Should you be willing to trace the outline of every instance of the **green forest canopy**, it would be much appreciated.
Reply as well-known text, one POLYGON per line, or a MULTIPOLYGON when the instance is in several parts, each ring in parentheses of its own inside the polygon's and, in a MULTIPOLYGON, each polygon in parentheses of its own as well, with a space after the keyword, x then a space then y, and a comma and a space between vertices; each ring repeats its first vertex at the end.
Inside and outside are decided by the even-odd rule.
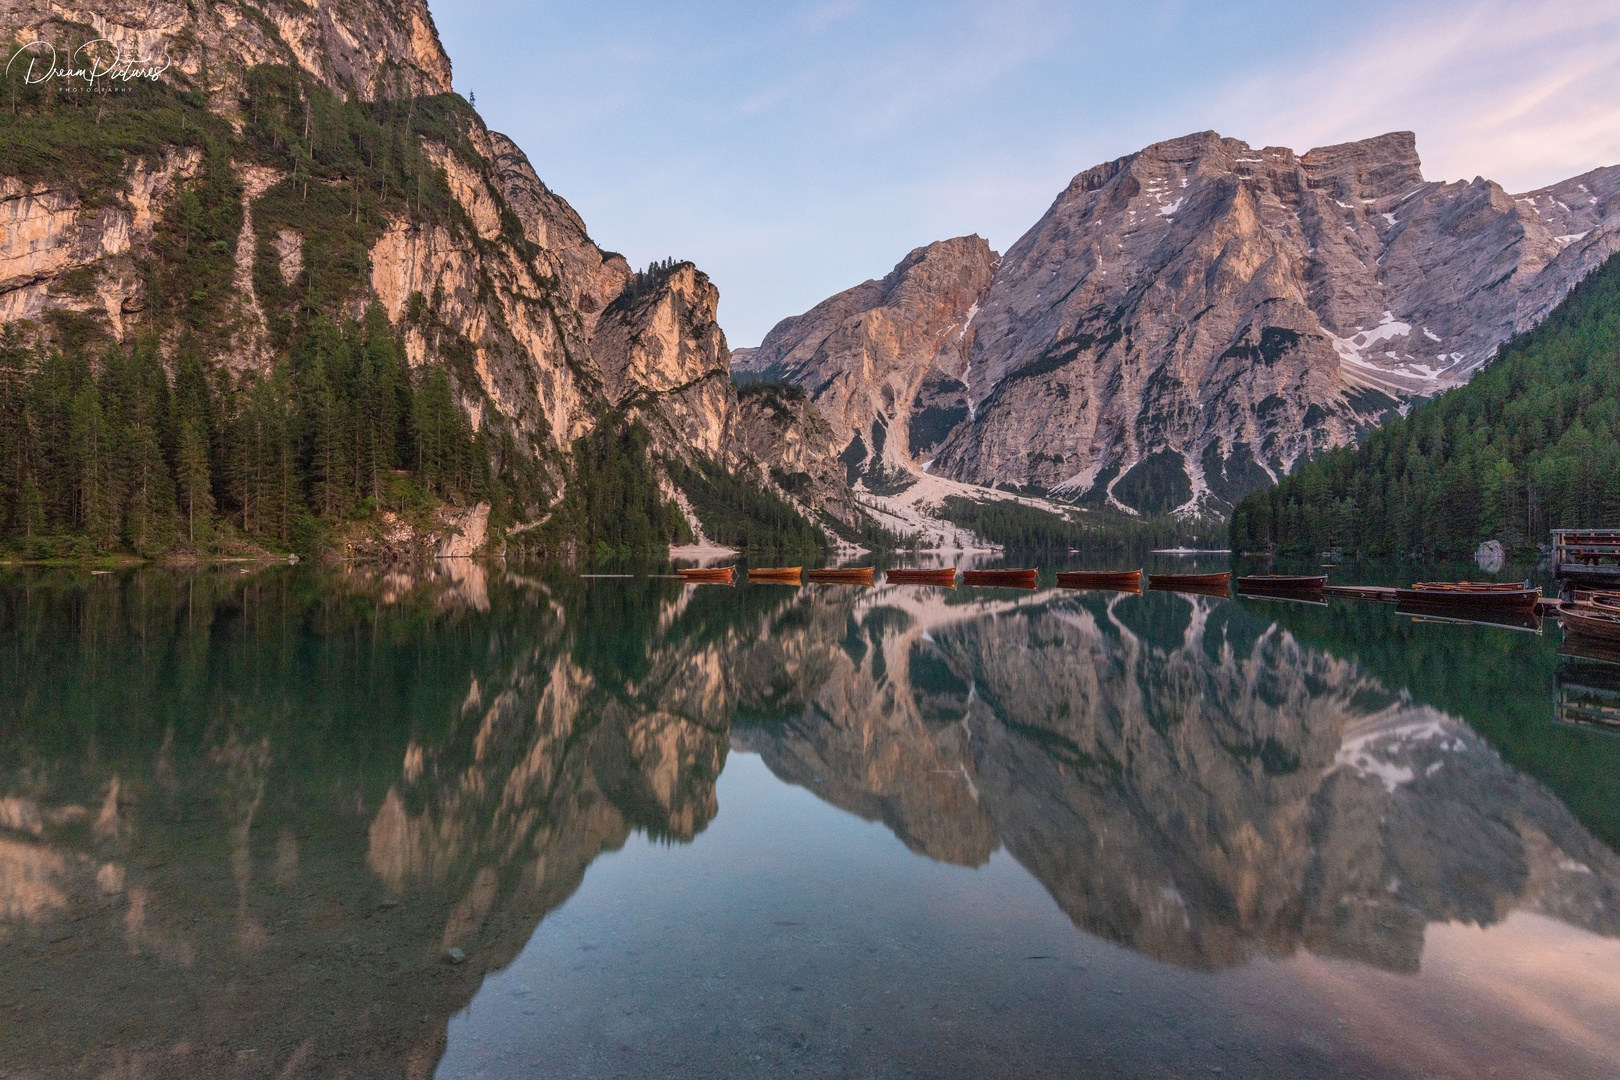
POLYGON ((1309 553, 1335 549, 1364 556, 1468 557, 1482 541, 1496 539, 1510 549, 1528 549, 1545 542, 1550 528, 1620 527, 1620 256, 1615 256, 1577 286, 1540 326, 1505 343, 1496 358, 1466 385, 1444 393, 1372 432, 1361 445, 1340 448, 1296 469, 1275 486, 1249 495, 1234 508, 1230 544, 1235 551, 1309 553))

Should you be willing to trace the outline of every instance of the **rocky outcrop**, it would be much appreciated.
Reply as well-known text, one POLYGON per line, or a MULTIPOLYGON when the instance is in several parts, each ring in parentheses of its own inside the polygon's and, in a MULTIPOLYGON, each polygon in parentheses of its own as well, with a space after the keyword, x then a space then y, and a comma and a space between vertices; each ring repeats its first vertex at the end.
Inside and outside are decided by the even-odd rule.
POLYGON ((990 284, 998 256, 983 239, 973 234, 915 249, 881 281, 871 280, 826 300, 804 315, 783 320, 733 369, 747 377, 791 381, 805 388, 847 451, 851 479, 874 468, 905 466, 915 454, 925 454, 968 412, 962 376, 979 301, 990 284))
POLYGON ((339 94, 355 92, 370 99, 451 92, 451 69, 425 0, 368 0, 347 4, 307 4, 291 0, 259 0, 235 4, 198 4, 168 0, 98 0, 94 3, 58 3, 39 0, 0 0, 0 21, 17 41, 81 41, 83 27, 91 27, 106 43, 104 53, 126 59, 155 61, 209 94, 218 105, 231 109, 245 69, 258 64, 291 64, 310 72, 339 94))
POLYGON ((578 312, 585 335, 589 337, 602 310, 618 296, 633 273, 623 256, 604 252, 590 239, 583 221, 568 202, 545 186, 522 151, 506 136, 491 131, 489 138, 492 160, 505 199, 522 224, 525 237, 538 248, 573 309, 578 312))
POLYGON ((861 515, 847 483, 845 462, 839 456, 844 444, 804 392, 796 387, 757 384, 743 387, 739 394, 734 436, 735 451, 750 461, 762 463, 766 480, 814 514, 822 511, 853 527, 861 515))
POLYGON ((154 167, 137 158, 126 171, 124 189, 118 196, 87 207, 79 194, 68 187, 26 183, 11 177, 0 177, 0 323, 38 320, 51 311, 89 312, 104 316, 115 335, 123 335, 125 323, 144 309, 144 281, 136 258, 151 242, 164 200, 197 168, 200 156, 195 150, 176 150, 154 167))
MULTIPOLYGON (((935 401, 954 424, 945 436, 926 426, 900 456, 953 479, 1144 511, 1219 509, 1313 454, 1345 443, 1420 397, 1466 382, 1506 338, 1538 322, 1582 276, 1619 248, 1620 169, 1605 169, 1518 197, 1489 181, 1425 182, 1410 132, 1296 153, 1203 133, 1165 142, 1081 173, 997 265, 964 341, 960 369, 916 356, 909 410, 919 416, 935 401), (960 380, 943 399, 925 381, 933 370, 960 380)), ((891 371, 864 372, 865 340, 852 333, 815 361, 775 370, 814 391, 832 371, 860 384, 828 401, 827 414, 836 425, 851 397, 880 398, 897 384, 891 371)), ((798 341, 801 325, 839 319, 873 289, 863 285, 772 331, 766 343, 798 341)), ((755 371, 804 352, 764 346, 747 360, 755 371)))
POLYGON ((692 263, 680 263, 662 271, 641 274, 599 315, 590 345, 602 377, 602 390, 609 405, 646 422, 657 448, 667 456, 689 458, 693 451, 728 464, 736 459, 732 434, 737 400, 729 376, 730 352, 716 318, 720 293, 692 263))

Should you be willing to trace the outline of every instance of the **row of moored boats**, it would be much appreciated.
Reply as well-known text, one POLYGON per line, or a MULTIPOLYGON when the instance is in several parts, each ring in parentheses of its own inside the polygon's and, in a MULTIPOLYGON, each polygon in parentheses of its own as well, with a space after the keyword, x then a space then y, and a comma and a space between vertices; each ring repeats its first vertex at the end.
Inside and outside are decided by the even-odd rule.
MULTIPOLYGON (((1058 572, 1057 584, 1064 588, 1141 592, 1144 587, 1190 591, 1217 591, 1224 596, 1230 589, 1231 573, 1203 574, 1145 574, 1141 569, 1127 572, 1058 572)), ((884 573, 883 584, 956 588, 958 583, 972 587, 995 587, 1034 590, 1037 586, 1037 569, 958 570, 954 568, 931 569, 891 569, 884 573)), ((874 567, 852 567, 806 570, 801 567, 746 568, 744 579, 751 583, 800 585, 810 583, 870 586, 877 584, 874 567)), ((687 582, 731 584, 739 579, 734 566, 677 570, 680 577, 687 582)))
MULTIPOLYGON (((1140 569, 1129 571, 1083 571, 1061 572, 1055 576, 1060 588, 1100 590, 1140 593, 1144 588, 1229 595, 1232 581, 1230 572, 1202 574, 1149 574, 1140 569)), ((870 567, 850 567, 806 570, 801 567, 747 568, 741 578, 735 566, 678 570, 679 577, 688 582, 730 584, 742 579, 752 583, 797 585, 807 583, 871 586, 877 584, 875 569, 870 567)), ((888 585, 995 587, 1034 590, 1037 586, 1038 571, 1032 568, 975 570, 898 568, 885 571, 882 583, 888 585)), ((1310 591, 1312 584, 1319 593, 1326 578, 1263 578, 1238 578, 1239 592, 1247 591, 1250 583, 1260 582, 1255 591, 1310 591)))
MULTIPOLYGON (((1392 592, 1397 603, 1411 607, 1480 612, 1535 612, 1542 597, 1541 589, 1528 583, 1464 582, 1421 582, 1392 592)), ((1067 571, 1055 575, 1060 588, 1138 592, 1145 588, 1228 596, 1233 582, 1230 572, 1203 574, 1148 574, 1139 569, 1130 571, 1067 571)), ((1029 589, 1037 588, 1037 569, 901 569, 886 570, 882 583, 890 585, 995 587, 1029 589)), ((1620 643, 1620 592, 1577 592, 1575 604, 1563 604, 1559 613, 1571 632, 1620 643)), ((870 586, 877 584, 872 567, 848 567, 805 570, 801 567, 747 568, 747 582, 796 585, 810 583, 870 586)), ((1320 601, 1327 584, 1326 575, 1254 575, 1236 578, 1237 593, 1320 601)), ((689 582, 730 584, 738 580, 737 567, 678 570, 679 577, 689 582)))

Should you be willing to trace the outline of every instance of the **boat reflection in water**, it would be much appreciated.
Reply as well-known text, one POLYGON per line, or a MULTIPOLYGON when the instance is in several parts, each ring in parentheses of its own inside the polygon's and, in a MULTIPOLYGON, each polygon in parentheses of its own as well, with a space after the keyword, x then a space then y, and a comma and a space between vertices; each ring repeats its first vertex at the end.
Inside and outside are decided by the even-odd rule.
POLYGON ((1620 737, 1620 648, 1603 642, 1570 637, 1560 646, 1557 673, 1557 718, 1560 722, 1580 727, 1596 727, 1620 737))
MULTIPOLYGON (((1272 610, 1199 595, 685 588, 679 581, 508 574, 461 561, 421 576, 285 570, 249 575, 36 576, 0 590, 0 1005, 12 1009, 0 1041, 0 1074, 424 1076, 682 1071, 705 1054, 719 1072, 868 1070, 960 1059, 984 1074, 1093 1055, 1124 1072, 1243 1060, 1326 1075, 1436 1071, 1523 1056, 1584 1076, 1620 1048, 1601 1018, 1619 985, 1601 966, 1620 957, 1620 861, 1540 782, 1516 771, 1468 724, 1272 618, 1272 610), (772 891, 772 851, 844 835, 840 810, 881 825, 915 854, 882 855, 883 865, 963 867, 900 899, 924 948, 866 939, 869 875, 854 850, 817 883, 830 891, 801 947, 796 895, 772 891), (988 961, 997 935, 1041 917, 974 891, 1032 880, 1071 927, 1057 968, 1018 941, 1006 972, 988 961), (1543 965, 1519 1006, 1462 978, 1437 987, 1411 976, 1466 954, 1496 974, 1567 944, 1599 959, 1543 965), (1305 1046, 1289 1028, 1309 1003, 1356 1023, 1399 1010, 1413 1036, 1305 1046), (747 848, 722 825, 792 805, 765 848, 747 848), (1171 997, 1187 1041, 1125 1031, 1171 997), (754 755, 782 783, 726 787, 732 752, 754 755), (720 973, 658 962, 689 948, 720 973), (827 811, 805 811, 798 787, 827 811)), ((1423 633, 1499 634, 1444 626, 1423 633)))

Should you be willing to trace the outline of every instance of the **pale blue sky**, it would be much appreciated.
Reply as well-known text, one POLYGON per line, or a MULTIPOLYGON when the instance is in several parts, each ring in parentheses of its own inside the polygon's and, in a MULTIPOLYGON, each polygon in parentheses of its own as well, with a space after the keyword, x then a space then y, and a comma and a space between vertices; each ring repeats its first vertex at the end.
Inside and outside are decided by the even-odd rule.
POLYGON ((720 321, 733 346, 754 345, 777 320, 889 268, 914 246, 976 231, 1002 252, 1036 221, 1074 173, 1163 139, 1209 128, 1254 144, 1308 147, 1412 129, 1430 179, 1489 177, 1518 192, 1620 159, 1620 0, 1320 4, 1232 0, 1059 3, 1052 0, 901 2, 655 3, 636 0, 559 3, 462 0, 432 4, 460 93, 475 93, 481 115, 525 149, 542 179, 576 206, 597 242, 640 265, 668 255, 694 260, 721 289, 720 321))

